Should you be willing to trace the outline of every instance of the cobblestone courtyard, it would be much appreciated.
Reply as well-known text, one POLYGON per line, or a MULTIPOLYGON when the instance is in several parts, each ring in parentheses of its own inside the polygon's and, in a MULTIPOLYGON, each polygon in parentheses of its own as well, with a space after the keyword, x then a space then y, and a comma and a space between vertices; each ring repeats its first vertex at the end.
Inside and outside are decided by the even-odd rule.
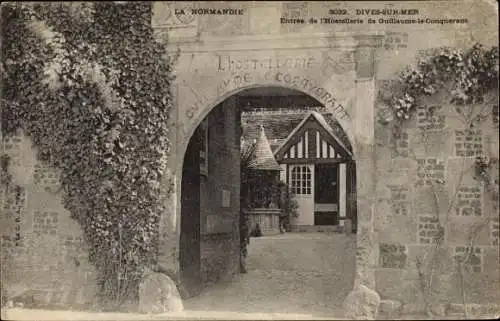
POLYGON ((236 276, 231 283, 220 284, 207 289, 198 296, 189 300, 185 301, 185 309, 190 310, 208 310, 255 313, 280 313, 305 314, 320 317, 330 316, 337 318, 342 318, 341 306, 344 299, 352 289, 355 270, 355 235, 347 236, 340 234, 312 233, 287 233, 282 235, 254 238, 250 240, 248 263, 248 273, 236 276))

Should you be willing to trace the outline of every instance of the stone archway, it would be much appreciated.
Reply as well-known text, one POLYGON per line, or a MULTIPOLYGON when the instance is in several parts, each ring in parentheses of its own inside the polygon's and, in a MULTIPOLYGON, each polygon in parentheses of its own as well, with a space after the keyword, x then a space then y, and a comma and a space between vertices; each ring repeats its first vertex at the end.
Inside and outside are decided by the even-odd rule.
POLYGON ((373 216, 375 208, 375 165, 374 148, 375 50, 379 37, 348 37, 343 39, 336 39, 343 46, 327 46, 313 51, 307 47, 302 50, 270 49, 249 52, 237 50, 229 54, 212 51, 196 53, 187 47, 180 57, 175 88, 175 129, 172 134, 172 139, 176 142, 171 152, 169 167, 173 177, 174 193, 170 201, 175 214, 165 220, 163 231, 170 236, 165 241, 164 255, 174 270, 178 271, 178 264, 174 261, 178 253, 178 238, 180 234, 180 186, 184 156, 189 140, 198 125, 213 108, 223 101, 231 101, 231 97, 243 90, 256 87, 277 86, 298 90, 313 97, 323 104, 338 120, 351 142, 356 161, 356 176, 360 178, 357 185, 358 230, 357 242, 356 277, 355 286, 364 285, 371 289, 375 288, 374 272, 377 256, 377 241, 376 233, 373 229, 373 216))

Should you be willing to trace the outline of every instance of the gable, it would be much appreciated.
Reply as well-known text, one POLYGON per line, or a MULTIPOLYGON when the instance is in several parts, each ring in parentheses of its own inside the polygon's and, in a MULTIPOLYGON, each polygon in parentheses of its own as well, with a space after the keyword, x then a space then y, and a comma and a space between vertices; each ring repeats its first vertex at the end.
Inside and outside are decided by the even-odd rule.
MULTIPOLYGON (((260 126, 264 126, 267 138, 271 146, 272 152, 277 152, 282 145, 293 130, 311 113, 311 109, 293 110, 289 110, 277 112, 273 109, 266 109, 257 111, 243 111, 241 114, 242 139, 247 142, 256 142, 259 136, 259 130, 260 126)), ((336 138, 340 141, 347 150, 352 154, 352 147, 348 138, 337 120, 322 109, 319 111, 336 138)))
POLYGON ((291 159, 317 160, 324 159, 338 159, 339 161, 351 158, 351 154, 327 127, 319 121, 315 115, 311 114, 293 131, 280 148, 275 152, 275 156, 278 162, 284 162, 291 159))

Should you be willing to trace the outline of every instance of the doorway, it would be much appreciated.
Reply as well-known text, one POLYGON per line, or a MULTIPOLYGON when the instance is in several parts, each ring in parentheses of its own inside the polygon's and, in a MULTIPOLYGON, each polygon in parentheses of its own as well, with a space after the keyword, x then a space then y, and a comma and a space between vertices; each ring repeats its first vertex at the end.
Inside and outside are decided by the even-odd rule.
POLYGON ((339 221, 339 184, 338 179, 339 175, 339 166, 336 164, 315 164, 315 187, 314 200, 315 204, 314 225, 338 225, 339 221))
MULTIPOLYGON (((317 269, 321 272, 324 253, 331 251, 334 242, 336 251, 349 262, 347 272, 334 266, 336 261, 329 262, 332 270, 322 271, 324 275, 345 274, 347 288, 351 288, 354 277, 351 273, 354 269, 355 253, 342 246, 343 242, 349 243, 349 247, 354 247, 355 239, 340 235, 323 235, 314 225, 338 225, 338 209, 319 209, 320 214, 315 218, 315 202, 324 205, 338 204, 339 194, 339 165, 330 159, 312 160, 316 154, 312 144, 304 143, 310 141, 317 142, 313 136, 302 139, 296 155, 306 159, 287 159, 279 176, 290 189, 301 210, 308 208, 307 218, 292 217, 300 228, 314 234, 299 234, 294 230, 281 234, 266 235, 261 239, 251 241, 248 248, 249 260, 248 273, 234 277, 239 273, 240 245, 240 230, 239 223, 242 210, 240 206, 241 180, 241 154, 244 144, 253 144, 259 136, 261 125, 265 128, 266 138, 273 155, 291 134, 291 137, 313 111, 320 113, 333 129, 342 132, 341 127, 322 105, 306 94, 282 88, 264 87, 245 90, 228 98, 217 105, 199 121, 198 128, 191 137, 185 153, 181 194, 181 243, 180 247, 181 277, 191 295, 209 293, 227 286, 229 292, 231 280, 251 279, 283 268, 282 260, 287 260, 288 255, 296 255, 295 244, 306 242, 313 251, 308 254, 300 248, 296 249, 306 261, 314 261, 317 269), (274 260, 276 251, 280 252, 280 260, 274 260), (271 238, 280 239, 276 248, 271 238), (257 251, 266 251, 266 255, 260 255, 257 251)), ((268 202, 267 207, 257 211, 246 211, 253 215, 273 215, 277 202, 268 202)), ((308 267, 291 262, 292 273, 301 274, 308 267)), ((314 296, 321 293, 320 289, 312 289, 309 298, 316 300, 314 296)), ((347 139, 341 138, 348 149, 352 151, 347 139)), ((266 196, 276 192, 271 189, 266 196)), ((249 287, 250 293, 255 287, 249 287)))

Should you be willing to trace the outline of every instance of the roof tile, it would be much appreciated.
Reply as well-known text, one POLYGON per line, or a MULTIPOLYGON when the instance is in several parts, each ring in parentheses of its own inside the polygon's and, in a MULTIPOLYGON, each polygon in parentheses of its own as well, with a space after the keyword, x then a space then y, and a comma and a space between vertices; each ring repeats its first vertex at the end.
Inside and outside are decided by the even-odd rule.
POLYGON ((259 170, 281 170, 280 166, 277 162, 274 156, 272 151, 263 126, 261 126, 259 136, 253 149, 251 157, 249 163, 249 168, 259 170))
MULTIPOLYGON (((275 113, 266 111, 243 112, 241 118, 243 139, 248 142, 256 142, 260 134, 259 128, 263 126, 266 131, 267 139, 274 153, 276 150, 287 137, 311 111, 307 110, 304 110, 299 112, 295 111, 275 113)), ((349 151, 352 152, 352 147, 344 131, 338 122, 329 113, 321 113, 334 133, 349 151)))

